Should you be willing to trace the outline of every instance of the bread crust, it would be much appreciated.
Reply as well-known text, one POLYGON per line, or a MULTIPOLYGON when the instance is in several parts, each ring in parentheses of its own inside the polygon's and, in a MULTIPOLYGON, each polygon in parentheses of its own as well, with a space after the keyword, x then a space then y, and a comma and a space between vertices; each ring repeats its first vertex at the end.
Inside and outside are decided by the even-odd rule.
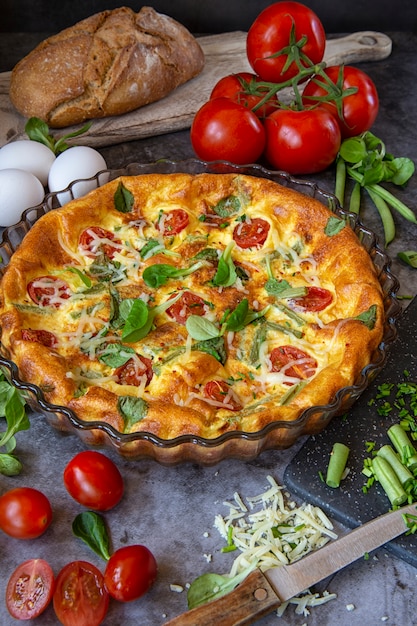
POLYGON ((177 87, 200 73, 204 65, 204 54, 197 41, 185 27, 170 17, 158 13, 150 7, 143 7, 137 14, 127 6, 95 14, 43 41, 14 67, 11 75, 10 96, 12 103, 21 114, 28 118, 34 116, 46 121, 51 127, 65 127, 92 119, 123 114, 161 99, 177 87))

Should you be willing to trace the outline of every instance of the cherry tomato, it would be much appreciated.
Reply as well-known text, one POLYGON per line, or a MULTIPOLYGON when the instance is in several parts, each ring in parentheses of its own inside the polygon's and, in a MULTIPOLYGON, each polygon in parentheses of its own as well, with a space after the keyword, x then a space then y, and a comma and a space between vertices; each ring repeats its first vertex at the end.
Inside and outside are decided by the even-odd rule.
POLYGON ((118 601, 127 602, 137 599, 146 593, 151 587, 155 581, 157 576, 157 563, 153 555, 149 549, 142 545, 130 545, 116 550, 111 556, 107 563, 104 575, 104 579, 105 585, 110 595, 118 601))
POLYGON ((206 383, 204 389, 204 395, 214 401, 223 404, 226 409, 233 411, 238 411, 242 409, 242 405, 239 401, 236 396, 232 394, 231 388, 225 381, 217 380, 213 380, 206 383))
POLYGON ((51 602, 54 589, 54 583, 55 581, 53 571, 49 564, 44 559, 30 559, 20 564, 14 571, 9 579, 6 590, 6 605, 10 615, 16 619, 23 620, 33 619, 39 616, 47 607, 51 602))
MULTIPOLYGON (((342 118, 338 115, 337 107, 334 101, 320 104, 325 107, 337 118, 343 138, 359 135, 371 128, 377 116, 379 108, 379 100, 376 86, 370 77, 360 69, 349 66, 330 66, 324 70, 326 74, 335 85, 339 85, 342 91, 355 87, 358 91, 343 98, 342 113, 342 118)), ((304 89, 302 97, 304 103, 310 105, 317 102, 317 98, 321 98, 329 93, 329 88, 319 75, 309 80, 304 89)))
POLYGON ((33 539, 38 537, 44 533, 49 526, 52 520, 52 509, 48 498, 41 492, 35 489, 28 487, 19 487, 5 492, 0 498, 0 529, 5 533, 15 538, 22 539, 33 539))
POLYGON ((187 227, 189 223, 189 215, 185 210, 181 209, 174 209, 168 212, 163 213, 158 223, 159 230, 162 230, 162 234, 165 236, 174 235, 180 233, 183 229, 187 227))
POLYGON ((324 309, 331 304, 333 297, 332 293, 328 290, 320 287, 313 286, 307 288, 307 293, 303 296, 291 299, 288 300, 289 305, 302 311, 318 312, 324 309))
POLYGON ((300 43, 304 37, 306 42, 301 45, 300 51, 306 55, 311 63, 302 62, 303 65, 316 64, 322 61, 324 54, 326 39, 324 28, 318 16, 310 9, 301 3, 289 1, 281 1, 270 5, 261 12, 249 28, 246 45, 249 63, 255 72, 265 81, 280 83, 294 77, 299 71, 293 60, 287 68, 283 69, 288 60, 288 54, 275 55, 289 45, 291 29, 295 27, 295 43, 300 43))
POLYGON ((112 232, 97 226, 91 226, 82 232, 79 239, 79 246, 87 256, 92 257, 98 256, 100 254, 105 254, 108 258, 112 259, 117 251, 118 248, 107 241, 114 241, 115 243, 119 243, 112 232))
POLYGON ((57 344, 57 337, 51 332, 46 330, 40 329, 22 329, 22 339, 26 341, 35 342, 39 343, 47 347, 55 347, 57 344))
POLYGON ((269 232, 270 226, 269 222, 261 218, 255 218, 250 220, 241 222, 236 226, 233 232, 233 238, 236 244, 241 248, 245 249, 253 247, 260 247, 266 240, 269 232))
MULTIPOLYGON (((252 110, 268 94, 269 90, 267 87, 263 86, 259 78, 255 74, 248 72, 238 72, 240 73, 227 75, 218 81, 211 92, 210 99, 222 97, 226 97, 252 110)), ((254 111, 257 116, 262 119, 274 111, 278 105, 276 94, 254 111)))
POLYGON ((203 316, 205 313, 205 301, 199 296, 189 291, 185 291, 175 303, 167 309, 166 313, 179 324, 185 324, 190 315, 194 315, 203 316))
POLYGON ((64 626, 100 626, 108 610, 109 596, 105 588, 103 574, 93 565, 84 561, 74 561, 67 564, 58 574, 53 599, 53 606, 57 617, 64 626))
POLYGON ((267 138, 265 157, 273 167, 279 170, 283 170, 291 174, 311 174, 324 170, 335 160, 341 144, 341 134, 339 126, 334 116, 324 108, 320 107, 310 110, 278 110, 266 118, 265 123, 267 138))
POLYGON ((42 276, 29 282, 27 286, 27 291, 31 299, 40 306, 53 306, 58 309, 61 305, 63 300, 70 298, 71 294, 68 284, 60 278, 52 276, 42 276))
POLYGON ((208 101, 198 110, 194 118, 191 129, 191 140, 194 151, 200 159, 209 161, 224 160, 239 164, 256 162, 263 152, 265 144, 265 130, 257 115, 243 106, 227 98, 216 98, 208 101))
POLYGON ((70 495, 79 503, 93 510, 104 511, 111 509, 121 500, 124 489, 123 479, 119 470, 112 460, 100 452, 87 450, 79 453, 69 462, 65 468, 63 476, 65 486, 70 495))
POLYGON ((306 379, 313 376, 317 367, 317 363, 315 359, 302 350, 290 345, 285 345, 273 349, 270 354, 270 358, 272 366, 272 371, 277 372, 284 369, 285 374, 290 377, 302 379, 306 379))
POLYGON ((153 377, 152 361, 149 359, 141 355, 137 355, 137 357, 129 359, 126 363, 115 370, 115 375, 119 384, 135 386, 140 386, 142 383, 144 375, 146 378, 145 386, 149 385, 153 377))

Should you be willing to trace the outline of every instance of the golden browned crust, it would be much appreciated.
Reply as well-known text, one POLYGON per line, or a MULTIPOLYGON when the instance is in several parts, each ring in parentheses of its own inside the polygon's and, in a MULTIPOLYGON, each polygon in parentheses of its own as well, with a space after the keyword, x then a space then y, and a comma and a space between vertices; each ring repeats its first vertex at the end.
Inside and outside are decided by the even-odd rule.
POLYGON ((232 430, 255 432, 275 420, 296 420, 307 407, 330 403, 339 389, 355 383, 381 343, 384 324, 383 295, 372 261, 349 226, 327 230, 335 216, 318 201, 264 179, 235 174, 165 175, 154 174, 119 178, 58 210, 50 211, 35 224, 13 256, 3 278, 0 293, 0 320, 3 344, 17 364, 23 378, 40 386, 50 402, 72 408, 83 421, 105 421, 121 432, 149 431, 166 440, 186 433, 211 438, 232 430), (120 310, 129 300, 140 299, 151 310, 186 291, 197 294, 205 304, 198 316, 218 331, 215 348, 208 338, 194 335, 188 326, 161 310, 144 336, 123 340, 120 310), (69 285, 70 297, 56 306, 36 304, 28 295, 27 284, 43 276, 54 276, 69 285), (102 358, 110 345, 129 349, 152 367, 150 381, 143 373, 137 382, 120 378, 117 363, 102 358), (270 278, 307 292, 317 288, 330 295, 330 301, 318 311, 302 307, 299 299, 274 294, 266 285, 270 278), (104 257, 99 244, 95 258, 79 248, 80 235, 95 226, 110 232, 120 246, 114 260, 104 257), (302 375, 273 367, 272 350, 286 346, 301 351, 316 363, 312 371, 302 375), (270 226, 265 242, 245 249, 235 241, 235 229, 260 217, 270 226), (169 278, 165 284, 151 285, 144 278, 145 269, 162 264, 186 270, 198 261, 199 265, 185 276, 169 278), (230 244, 237 277, 225 285, 213 285, 220 263, 219 258, 230 244), (170 211, 180 209, 188 214, 188 225, 177 234, 161 235, 161 227, 170 211), (251 314, 260 318, 246 321, 239 327, 224 327, 225 322, 244 300, 251 314), (115 191, 122 186, 134 195, 133 210, 121 213, 115 206, 115 191), (52 332, 57 342, 51 346, 24 336, 27 330, 52 332), (211 397, 205 390, 212 381, 225 384, 230 393, 225 400, 211 397), (110 276, 98 278, 95 266, 99 257, 110 276), (159 245, 155 254, 141 256, 149 240, 159 245), (234 208, 219 209, 221 201, 238 199, 234 208), (217 258, 206 254, 215 251, 217 258))
POLYGON ((16 65, 11 74, 10 97, 16 109, 26 117, 37 116, 53 127, 63 127, 79 123, 89 119, 117 115, 131 111, 162 98, 183 83, 200 73, 204 64, 204 55, 197 41, 185 27, 168 16, 157 13, 151 7, 142 7, 137 14, 129 8, 123 7, 96 14, 43 41, 16 65))

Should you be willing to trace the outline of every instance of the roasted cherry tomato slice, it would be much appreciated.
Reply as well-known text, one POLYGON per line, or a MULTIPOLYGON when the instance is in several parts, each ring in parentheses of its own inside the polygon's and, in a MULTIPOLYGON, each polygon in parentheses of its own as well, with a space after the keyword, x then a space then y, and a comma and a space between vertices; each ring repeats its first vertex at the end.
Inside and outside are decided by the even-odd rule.
MULTIPOLYGON (((246 72, 241 72, 225 76, 218 81, 211 92, 210 99, 225 97, 230 99, 242 105, 251 110, 258 105, 269 92, 268 88, 260 84, 259 77, 252 73, 246 72)), ((278 101, 275 94, 261 106, 254 111, 259 118, 264 118, 278 108, 278 101)))
POLYGON ((101 254, 103 254, 109 258, 112 259, 117 251, 118 247, 108 242, 113 242, 118 243, 113 233, 98 226, 91 226, 82 232, 79 239, 79 246, 86 255, 91 257, 95 257, 101 254))
POLYGON ((146 385, 149 385, 153 377, 152 361, 142 355, 138 355, 134 358, 129 359, 126 363, 115 370, 115 374, 117 378, 118 383, 126 385, 139 386, 142 384, 144 375, 146 378, 146 385))
POLYGON ((30 559, 20 564, 11 575, 6 588, 6 605, 10 615, 16 619, 23 620, 33 619, 39 616, 47 607, 51 602, 54 589, 54 576, 52 568, 47 562, 42 559, 30 559))
POLYGON ((204 389, 204 395, 208 398, 224 405, 224 408, 233 411, 238 411, 242 409, 242 405, 236 396, 232 391, 231 387, 224 381, 220 380, 213 380, 206 383, 204 389))
POLYGON ((283 370, 286 375, 293 378, 298 378, 303 380, 313 376, 317 367, 317 363, 315 359, 299 348, 289 345, 285 345, 273 349, 270 355, 270 359, 272 367, 272 371, 277 372, 283 370))
POLYGON ((100 626, 108 610, 109 596, 104 584, 104 578, 101 572, 93 565, 84 561, 74 561, 67 564, 59 573, 56 580, 55 591, 53 597, 53 606, 57 617, 64 626, 100 626))
POLYGON ((192 315, 203 316, 205 312, 205 301, 199 296, 189 291, 185 291, 179 299, 165 312, 179 324, 185 324, 189 316, 192 315))
POLYGON ((255 218, 248 221, 243 221, 236 226, 233 232, 233 239, 239 247, 245 249, 253 247, 261 247, 265 242, 269 232, 270 226, 269 222, 261 218, 255 218))
POLYGON ((57 344, 57 337, 51 332, 46 330, 40 329, 22 329, 22 339, 26 341, 34 342, 39 343, 47 347, 55 347, 57 344))
POLYGON ((71 294, 68 284, 60 278, 52 276, 41 276, 28 283, 27 287, 27 291, 31 299, 40 306, 51 306, 58 308, 63 304, 63 300, 70 298, 71 294))
POLYGON ((0 498, 0 529, 10 536, 20 539, 33 539, 43 534, 49 526, 52 520, 52 510, 51 505, 47 497, 39 490, 28 487, 20 487, 5 492, 0 498))
POLYGON ((297 298, 289 299, 288 303, 294 308, 304 311, 316 312, 324 309, 331 304, 333 297, 332 293, 328 290, 320 287, 313 286, 307 288, 307 293, 303 296, 297 298))
POLYGON ((189 222, 189 215, 185 210, 181 209, 174 209, 167 212, 163 212, 158 222, 158 229, 162 232, 163 236, 167 236, 179 234, 182 230, 188 226, 189 222))
POLYGON ((100 452, 87 450, 74 456, 65 468, 63 476, 64 484, 69 494, 78 502, 87 508, 99 511, 108 511, 118 504, 122 497, 124 490, 123 478, 119 470, 112 460, 100 452))
POLYGON ((151 588, 157 577, 157 563, 154 556, 148 548, 142 545, 131 545, 119 549, 114 552, 107 563, 104 575, 105 586, 109 594, 118 601, 127 602, 134 600, 142 596, 151 588))

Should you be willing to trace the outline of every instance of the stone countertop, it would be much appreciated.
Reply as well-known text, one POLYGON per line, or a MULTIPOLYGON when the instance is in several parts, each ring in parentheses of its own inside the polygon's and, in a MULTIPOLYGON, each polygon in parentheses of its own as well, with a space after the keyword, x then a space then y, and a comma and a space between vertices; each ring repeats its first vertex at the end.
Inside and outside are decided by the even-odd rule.
MULTIPOLYGON (((214 467, 200 467, 192 463, 168 468, 149 460, 131 462, 121 459, 113 449, 105 451, 118 465, 125 479, 126 491, 122 502, 113 510, 105 514, 114 549, 126 544, 143 543, 152 550, 159 564, 159 578, 151 591, 140 600, 126 604, 111 602, 104 626, 157 626, 186 610, 186 591, 177 592, 170 590, 170 584, 184 586, 205 572, 228 573, 233 556, 220 553, 223 541, 213 526, 215 515, 228 513, 222 501, 231 500, 236 491, 244 497, 260 494, 268 485, 266 478, 269 474, 281 482, 286 467, 302 444, 302 440, 289 450, 264 452, 257 460, 249 462, 227 460, 214 467)), ((85 446, 77 437, 64 435, 52 429, 41 415, 31 414, 31 429, 17 435, 17 453, 24 465, 22 475, 13 478, 0 476, 0 492, 22 485, 39 488, 50 498, 54 511, 54 522, 41 538, 31 541, 20 541, 0 536, 0 594, 3 598, 8 577, 17 564, 29 558, 40 557, 49 561, 56 572, 69 561, 77 559, 89 560, 103 569, 103 562, 79 540, 72 537, 71 522, 81 509, 66 493, 61 479, 65 464, 85 446)), ((412 626, 415 622, 415 591, 417 570, 380 548, 367 560, 360 560, 319 584, 314 590, 337 593, 337 599, 311 609, 309 616, 297 615, 293 606, 289 606, 281 619, 272 613, 258 621, 258 625, 319 626, 377 626, 382 623, 391 626, 412 626)), ((380 97, 380 113, 372 131, 385 141, 388 151, 397 156, 408 156, 417 162, 417 101, 415 97, 417 78, 417 36, 410 33, 390 33, 393 40, 393 53, 387 60, 360 65, 375 80, 380 97)), ((110 168, 120 168, 131 162, 152 162, 161 158, 180 160, 194 156, 187 130, 173 134, 150 138, 100 149, 110 168)), ((393 272, 399 279, 403 306, 407 305, 411 296, 417 294, 417 270, 404 266, 396 257, 399 250, 417 249, 417 227, 395 214, 397 237, 389 247, 393 272)), ((0 41, 0 71, 7 71, 44 36, 33 34, 2 34, 0 41)), ((375 209, 367 202, 361 220, 383 240, 382 227, 375 209)), ((417 194, 417 175, 398 196, 415 210, 417 194)), ((326 190, 333 191, 334 171, 329 171, 308 179, 314 179, 326 190)), ((59 624, 50 606, 35 623, 50 626, 59 624)), ((7 626, 17 623, 8 615, 4 603, 0 601, 0 624, 7 626)))

